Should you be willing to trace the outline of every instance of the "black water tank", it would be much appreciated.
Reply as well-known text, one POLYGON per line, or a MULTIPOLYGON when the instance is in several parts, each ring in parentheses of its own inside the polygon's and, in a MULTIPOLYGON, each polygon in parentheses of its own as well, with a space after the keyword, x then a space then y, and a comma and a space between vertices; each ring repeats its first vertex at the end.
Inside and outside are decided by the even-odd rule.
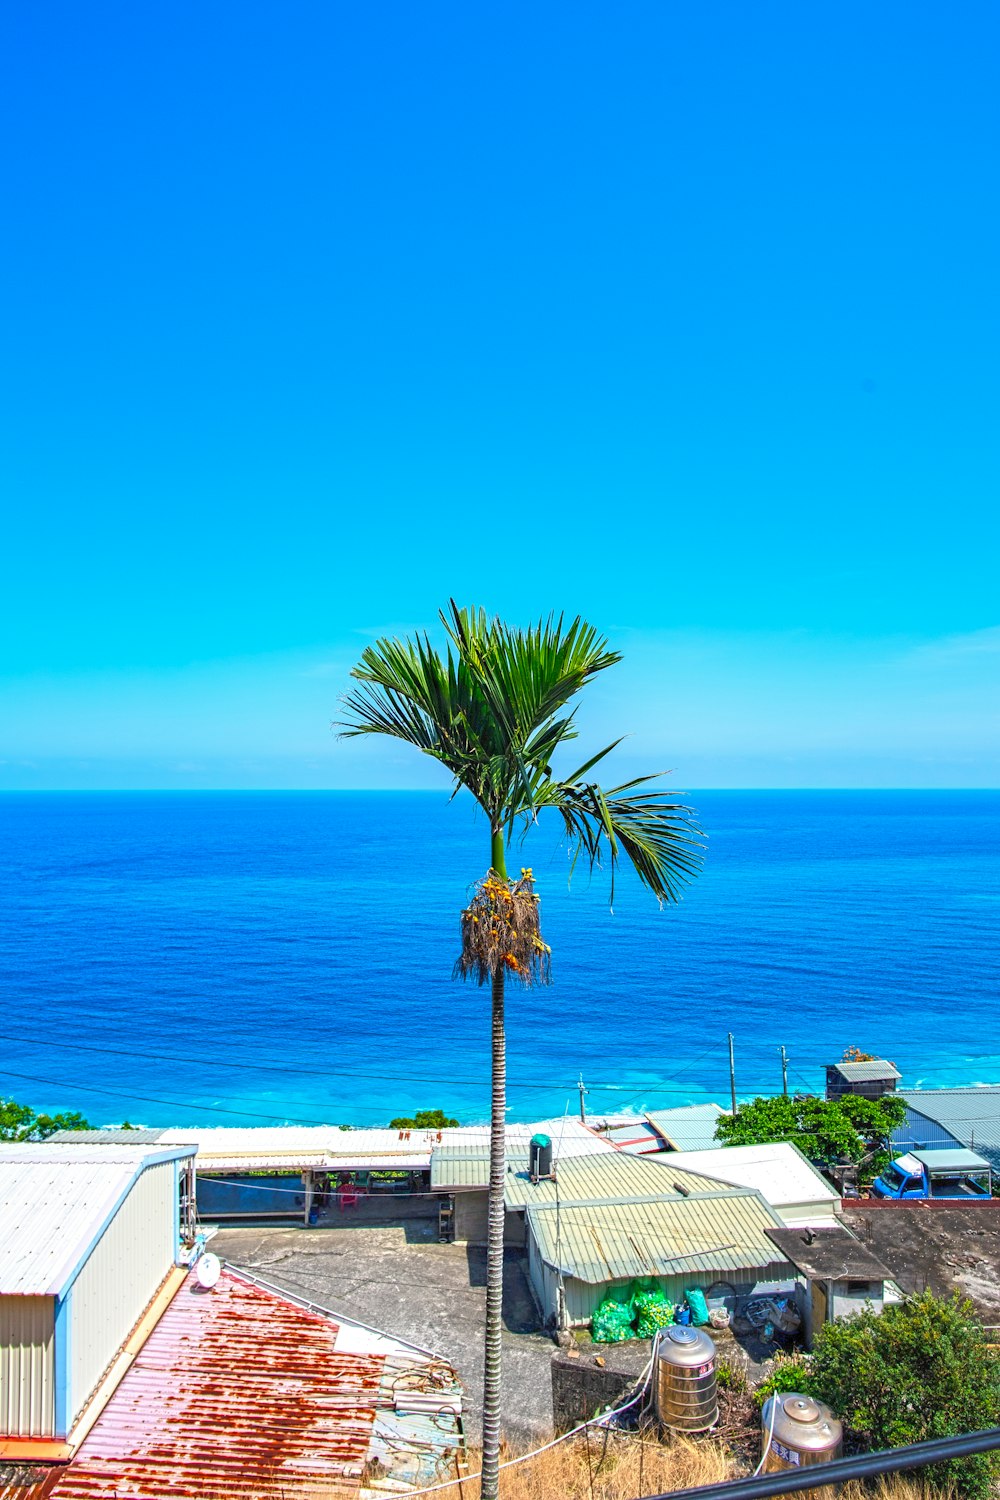
POLYGON ((542 1133, 538 1133, 531 1138, 530 1144, 529 1167, 531 1179, 546 1178, 552 1177, 552 1145, 550 1137, 542 1133))

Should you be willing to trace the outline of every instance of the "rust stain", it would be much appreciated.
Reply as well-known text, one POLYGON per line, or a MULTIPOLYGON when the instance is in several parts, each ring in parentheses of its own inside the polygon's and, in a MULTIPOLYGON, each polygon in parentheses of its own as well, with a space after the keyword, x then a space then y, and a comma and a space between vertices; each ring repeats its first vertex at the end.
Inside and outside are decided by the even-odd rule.
POLYGON ((0 1500, 230 1500, 258 1500, 283 1494, 301 1500, 327 1500, 357 1494, 370 1444, 385 1356, 337 1353, 337 1324, 225 1273, 210 1295, 182 1288, 72 1461, 31 1484, 0 1487, 0 1500))

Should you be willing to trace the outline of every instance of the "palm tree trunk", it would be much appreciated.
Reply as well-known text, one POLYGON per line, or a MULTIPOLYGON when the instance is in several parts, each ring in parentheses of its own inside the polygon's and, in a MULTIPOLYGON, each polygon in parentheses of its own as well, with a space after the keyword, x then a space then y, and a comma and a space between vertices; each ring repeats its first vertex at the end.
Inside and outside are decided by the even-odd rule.
MULTIPOLYGON (((483 1427, 481 1500, 497 1500, 499 1485, 499 1463, 501 1404, 501 1353, 505 1196, 505 1160, 506 1070, 504 1018, 505 988, 504 969, 500 967, 492 977, 492 1089, 487 1247, 483 1427)), ((496 874, 506 878, 504 839, 502 829, 492 832, 491 863, 496 874)))

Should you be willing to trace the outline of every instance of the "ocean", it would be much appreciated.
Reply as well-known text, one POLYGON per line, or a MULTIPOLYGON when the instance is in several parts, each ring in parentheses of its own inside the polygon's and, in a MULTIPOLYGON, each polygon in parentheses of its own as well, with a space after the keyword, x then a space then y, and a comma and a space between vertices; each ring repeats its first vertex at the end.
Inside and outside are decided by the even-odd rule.
MULTIPOLYGON (((44 1110, 78 1109, 94 1124, 386 1123, 392 1115, 439 1107, 466 1123, 487 1119, 489 1095, 489 994, 451 979, 461 906, 488 862, 488 833, 470 804, 430 793, 207 793, 7 794, 0 796, 0 1093, 44 1110)), ((997 937, 1000 914, 1000 791, 707 791, 688 794, 708 837, 706 865, 679 905, 660 910, 632 879, 621 879, 611 911, 607 876, 570 869, 557 827, 542 824, 508 863, 532 865, 542 896, 543 933, 553 949, 552 987, 508 996, 509 1118, 521 1121, 577 1111, 581 1074, 590 1116, 729 1099, 728 1032, 733 1032, 738 1096, 781 1090, 780 1046, 787 1048, 791 1089, 822 1090, 825 1066, 852 1044, 895 1061, 906 1087, 1000 1082, 997 937)))

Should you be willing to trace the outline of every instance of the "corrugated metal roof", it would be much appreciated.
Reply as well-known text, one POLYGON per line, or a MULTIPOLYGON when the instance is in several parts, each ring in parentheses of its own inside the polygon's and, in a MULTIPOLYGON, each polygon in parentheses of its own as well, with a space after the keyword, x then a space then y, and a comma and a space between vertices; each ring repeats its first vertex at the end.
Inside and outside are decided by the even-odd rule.
POLYGON ((910 1154, 918 1162, 930 1170, 936 1170, 946 1172, 975 1172, 988 1169, 991 1165, 988 1160, 975 1151, 964 1149, 937 1148, 912 1150, 910 1154))
POLYGON ((938 1123, 964 1145, 993 1150, 1000 1149, 1000 1084, 948 1089, 902 1090, 895 1096, 904 1099, 911 1109, 938 1123))
POLYGON ((85 1144, 144 1145, 156 1143, 164 1133, 162 1129, 136 1128, 125 1130, 118 1128, 75 1130, 62 1130, 55 1132, 47 1138, 48 1143, 59 1144, 85 1144))
POLYGON ((780 1210, 786 1204, 815 1203, 830 1206, 840 1198, 836 1191, 791 1143, 781 1142, 761 1145, 717 1147, 713 1150, 678 1152, 670 1158, 678 1168, 697 1172, 718 1182, 759 1191, 767 1202, 780 1210))
POLYGON ((664 1137, 674 1150, 682 1151, 710 1149, 717 1145, 715 1131, 718 1120, 726 1112, 715 1102, 667 1110, 647 1112, 646 1119, 664 1137))
POLYGON ((887 1078, 901 1078, 901 1074, 892 1063, 882 1059, 873 1059, 866 1061, 845 1061, 831 1064, 844 1079, 851 1082, 876 1081, 887 1078))
POLYGON ((718 1185, 714 1180, 674 1167, 668 1153, 654 1160, 617 1152, 612 1156, 567 1160, 558 1165, 556 1180, 541 1180, 533 1185, 527 1173, 508 1173, 506 1181, 506 1201, 508 1206, 519 1208, 537 1202, 568 1203, 610 1198, 624 1200, 676 1196, 678 1187, 691 1194, 716 1190, 718 1185))
POLYGON ((431 1361, 404 1347, 368 1353, 338 1351, 338 1323, 246 1282, 227 1269, 212 1292, 202 1292, 192 1277, 174 1299, 80 1449, 47 1490, 50 1500, 84 1500, 128 1496, 145 1500, 204 1500, 206 1496, 296 1496, 298 1500, 325 1500, 357 1492, 365 1463, 375 1455, 392 1466, 389 1480, 434 1482, 460 1442, 460 1421, 453 1413, 430 1420, 425 1410, 407 1411, 407 1394, 454 1401, 454 1373, 445 1369, 447 1393, 431 1361))
POLYGON ((609 1141, 618 1151, 639 1155, 659 1152, 664 1150, 664 1140, 648 1121, 640 1118, 636 1118, 603 1125, 600 1132, 603 1138, 609 1141))
MULTIPOLYGON (((543 1179, 533 1183, 527 1170, 515 1170, 509 1161, 504 1185, 507 1208, 520 1209, 533 1202, 580 1202, 600 1198, 654 1198, 673 1194, 677 1184, 689 1192, 713 1191, 718 1185, 716 1181, 673 1166, 677 1153, 662 1152, 651 1158, 615 1151, 602 1154, 565 1158, 557 1162, 555 1179, 543 1179)), ((444 1191, 488 1187, 489 1157, 485 1150, 476 1153, 458 1148, 438 1148, 432 1157, 431 1188, 444 1191)))
POLYGON ((786 1267, 763 1230, 781 1225, 779 1219, 757 1193, 737 1191, 698 1195, 675 1200, 565 1207, 534 1205, 527 1210, 529 1230, 543 1259, 564 1274, 592 1284, 644 1276, 662 1276, 688 1272, 718 1276, 726 1273, 780 1267, 778 1274, 787 1274, 786 1267))
MULTIPOLYGON (((489 1126, 452 1127, 441 1130, 356 1129, 342 1130, 335 1126, 289 1127, 239 1127, 173 1128, 160 1132, 160 1143, 194 1143, 197 1148, 197 1167, 202 1170, 260 1170, 269 1167, 289 1169, 317 1167, 333 1170, 400 1169, 420 1170, 429 1167, 432 1151, 444 1145, 475 1149, 489 1145, 489 1126)), ((541 1132, 549 1135, 558 1154, 566 1157, 613 1151, 613 1147, 581 1122, 569 1117, 507 1126, 508 1154, 526 1153, 531 1135, 541 1132)))
POLYGON ((87 1148, 46 1144, 0 1146, 0 1295, 60 1295, 143 1169, 157 1162, 181 1158, 189 1154, 178 1148, 106 1147, 87 1148))

